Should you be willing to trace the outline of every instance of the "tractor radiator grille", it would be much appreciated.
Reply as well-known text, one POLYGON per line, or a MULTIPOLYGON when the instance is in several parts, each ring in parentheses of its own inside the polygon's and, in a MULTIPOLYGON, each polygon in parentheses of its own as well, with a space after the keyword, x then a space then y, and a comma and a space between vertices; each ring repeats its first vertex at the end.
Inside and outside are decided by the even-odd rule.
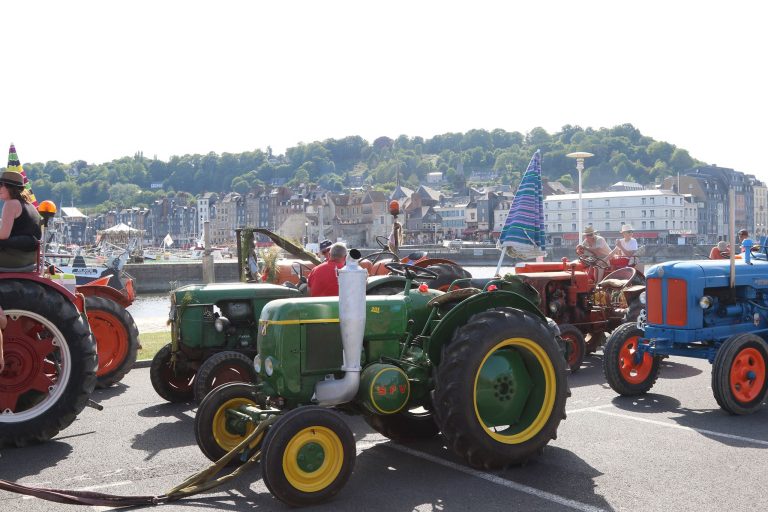
POLYGON ((666 290, 664 290, 662 279, 657 278, 653 278, 647 280, 647 286, 646 290, 648 323, 655 325, 664 325, 685 326, 687 323, 687 284, 685 280, 681 279, 670 279, 666 280, 666 290))

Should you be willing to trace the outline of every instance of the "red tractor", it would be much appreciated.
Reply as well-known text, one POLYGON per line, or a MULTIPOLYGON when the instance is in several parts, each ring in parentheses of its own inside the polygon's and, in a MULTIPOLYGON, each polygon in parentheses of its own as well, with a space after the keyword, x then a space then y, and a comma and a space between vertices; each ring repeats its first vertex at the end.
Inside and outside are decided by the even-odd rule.
POLYGON ((566 353, 568 364, 573 373, 578 370, 586 354, 595 352, 605 341, 609 333, 623 323, 636 320, 642 308, 638 297, 645 289, 645 277, 641 272, 627 264, 626 258, 615 258, 609 262, 590 256, 582 256, 576 261, 569 261, 566 257, 560 262, 521 263, 515 269, 515 274, 538 291, 541 298, 539 309, 559 325, 562 337, 566 342, 566 353), (601 281, 596 281, 597 269, 608 273, 601 281))

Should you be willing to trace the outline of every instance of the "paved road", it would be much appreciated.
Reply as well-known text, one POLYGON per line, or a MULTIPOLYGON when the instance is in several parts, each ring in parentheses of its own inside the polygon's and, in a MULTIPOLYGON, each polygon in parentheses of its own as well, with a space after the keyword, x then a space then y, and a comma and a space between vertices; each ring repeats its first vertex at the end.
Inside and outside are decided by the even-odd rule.
MULTIPOLYGON (((349 419, 359 443, 356 469, 346 488, 332 502, 314 509, 347 512, 366 510, 399 511, 512 510, 670 510, 723 511, 757 509, 768 504, 765 470, 768 466, 768 408, 748 417, 731 417, 719 410, 710 391, 710 365, 697 360, 678 358, 665 363, 654 393, 638 399, 619 399, 603 382, 599 356, 592 356, 580 372, 569 377, 573 394, 568 403, 568 419, 560 425, 558 439, 550 444, 541 458, 527 466, 486 474, 469 469, 444 448, 440 440, 408 446, 397 445, 372 432, 358 417, 349 419)), ((95 399, 105 406, 103 413, 88 408, 76 422, 51 442, 22 449, 4 449, 0 454, 0 478, 36 485, 73 489, 92 489, 115 494, 160 495, 208 463, 196 446, 193 431, 194 405, 167 405, 152 390, 147 369, 134 369, 119 386, 95 393, 95 399)), ((239 478, 231 488, 162 507, 165 512, 216 509, 228 511, 289 510, 269 495, 256 468, 246 477, 239 478)), ((92 508, 62 505, 0 492, 0 508, 3 512, 81 510, 92 508)))

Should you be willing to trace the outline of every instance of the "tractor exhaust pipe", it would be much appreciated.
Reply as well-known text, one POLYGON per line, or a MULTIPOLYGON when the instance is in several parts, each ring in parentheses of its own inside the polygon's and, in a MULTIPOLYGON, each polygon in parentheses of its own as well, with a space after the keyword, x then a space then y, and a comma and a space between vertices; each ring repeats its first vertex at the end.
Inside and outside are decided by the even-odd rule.
POLYGON ((349 402, 356 396, 359 387, 361 367, 361 357, 366 318, 366 285, 368 273, 366 269, 359 266, 358 262, 362 255, 358 249, 351 249, 348 254, 346 266, 338 271, 339 287, 339 316, 343 349, 343 363, 341 370, 346 373, 342 379, 329 378, 316 384, 314 398, 320 406, 332 406, 349 402))

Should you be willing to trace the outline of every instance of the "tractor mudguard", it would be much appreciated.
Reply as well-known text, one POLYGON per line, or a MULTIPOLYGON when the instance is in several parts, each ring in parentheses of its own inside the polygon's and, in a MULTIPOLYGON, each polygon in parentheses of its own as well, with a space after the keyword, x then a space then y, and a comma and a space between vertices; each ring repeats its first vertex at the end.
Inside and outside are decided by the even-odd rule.
POLYGON ((470 297, 462 301, 449 311, 445 315, 434 328, 430 336, 428 355, 433 364, 439 364, 441 356, 442 347, 450 342, 456 329, 466 324, 472 315, 492 308, 509 307, 530 312, 547 324, 546 318, 535 304, 520 294, 511 291, 499 290, 488 292, 483 292, 470 297))

